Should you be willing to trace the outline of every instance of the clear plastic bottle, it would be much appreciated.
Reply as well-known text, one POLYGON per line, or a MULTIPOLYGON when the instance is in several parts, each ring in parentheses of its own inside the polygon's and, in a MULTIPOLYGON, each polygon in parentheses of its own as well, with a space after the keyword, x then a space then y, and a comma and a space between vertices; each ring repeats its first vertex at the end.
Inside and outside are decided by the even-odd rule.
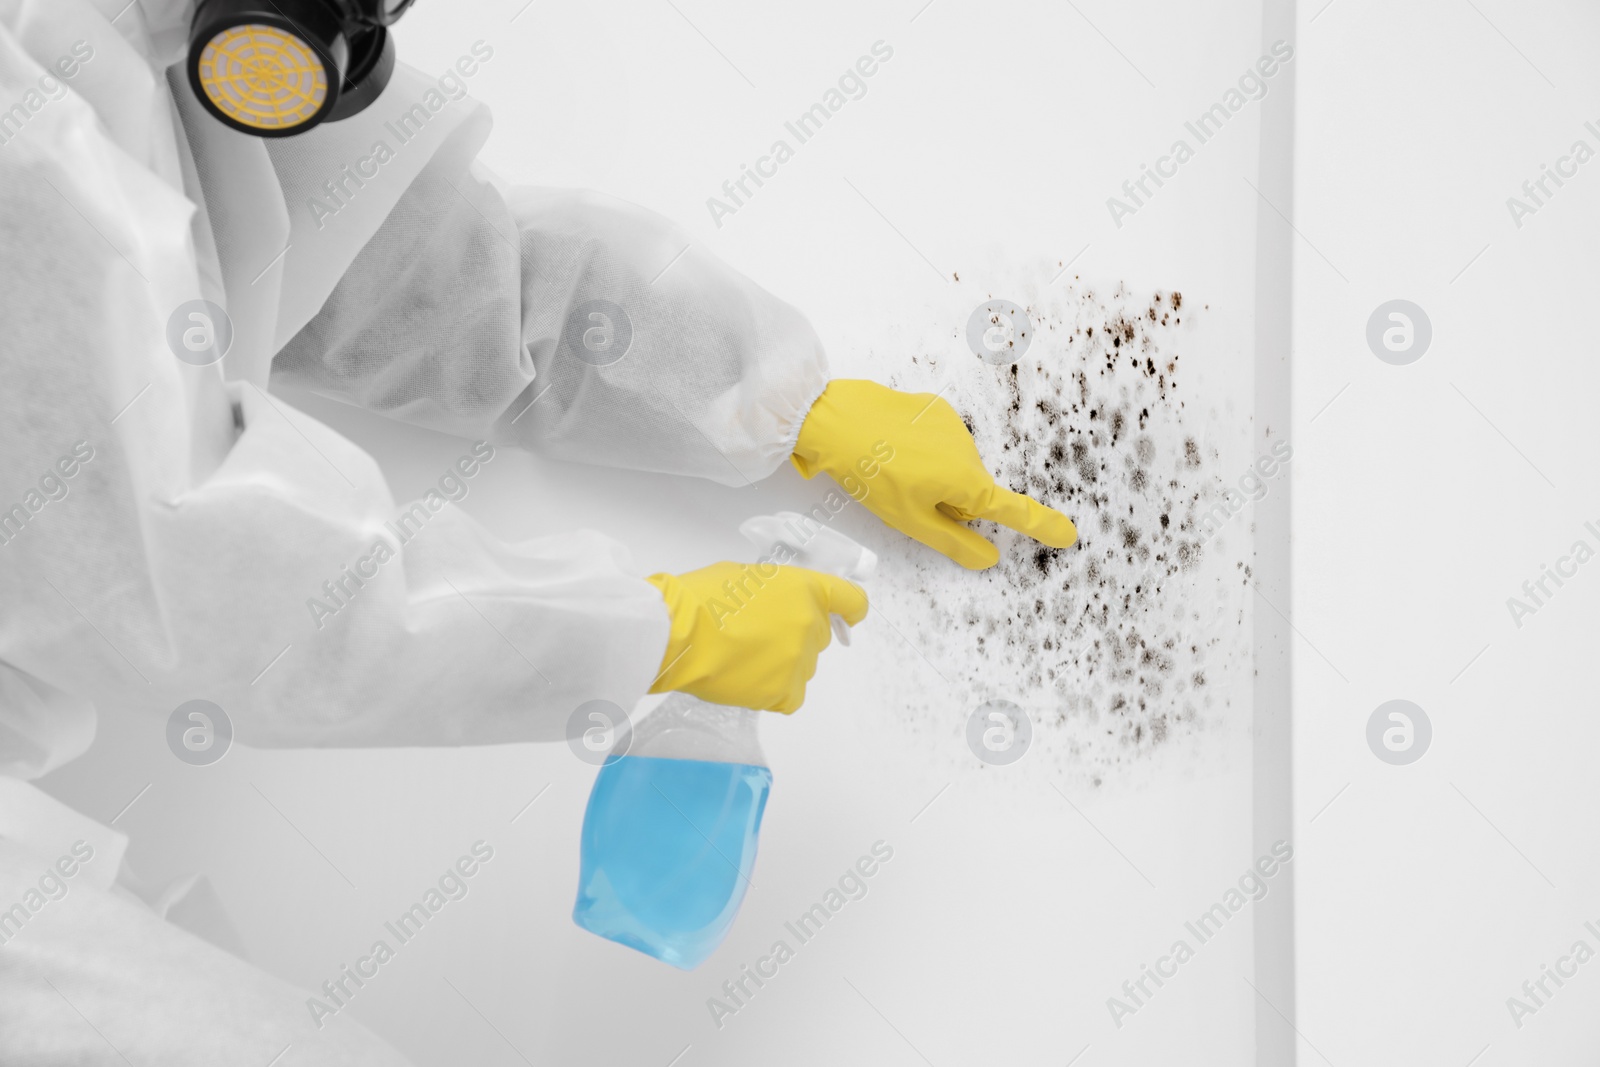
MULTIPOLYGON (((598 774, 585 813, 581 839, 580 878, 573 920, 587 930, 688 971, 698 965, 723 941, 743 901, 756 858, 758 835, 773 776, 757 739, 758 711, 710 704, 684 693, 673 693, 641 722, 624 755, 608 757, 598 774)), ((750 519, 740 529, 764 553, 761 559, 791 563, 862 580, 875 568, 875 555, 841 534, 793 512, 750 519)), ((849 628, 835 616, 834 630, 847 645, 849 628)))
POLYGON ((742 903, 755 862, 758 836, 772 777, 756 736, 757 711, 709 704, 683 693, 674 693, 641 723, 625 756, 609 758, 599 772, 588 803, 582 831, 580 883, 573 919, 587 930, 687 970, 699 965, 722 941, 742 903))

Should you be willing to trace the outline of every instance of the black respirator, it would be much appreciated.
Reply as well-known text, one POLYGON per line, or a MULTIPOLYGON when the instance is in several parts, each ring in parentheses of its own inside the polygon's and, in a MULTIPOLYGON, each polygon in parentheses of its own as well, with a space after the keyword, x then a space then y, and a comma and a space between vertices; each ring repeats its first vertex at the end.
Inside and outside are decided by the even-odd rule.
POLYGON ((336 121, 362 111, 382 92, 394 70, 395 47, 388 29, 408 8, 413 0, 199 0, 192 24, 186 68, 191 87, 208 111, 228 126, 256 136, 275 137, 301 133, 324 121, 336 121))

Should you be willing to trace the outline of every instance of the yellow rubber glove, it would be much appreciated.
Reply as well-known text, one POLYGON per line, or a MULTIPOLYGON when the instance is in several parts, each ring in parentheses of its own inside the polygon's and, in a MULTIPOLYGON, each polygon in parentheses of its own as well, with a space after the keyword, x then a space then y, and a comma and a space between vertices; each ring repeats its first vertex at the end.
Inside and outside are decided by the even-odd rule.
POLYGON ((1078 533, 1068 516, 996 484, 982 461, 970 432, 950 404, 931 394, 905 394, 867 380, 832 380, 803 423, 791 461, 808 480, 821 470, 831 475, 846 491, 889 525, 971 569, 985 569, 999 562, 997 547, 964 523, 976 519, 992 520, 1058 549, 1072 546, 1078 533))
POLYGON ((839 615, 852 627, 866 617, 869 601, 861 589, 842 578, 812 570, 769 563, 746 564, 721 562, 682 575, 656 574, 646 579, 661 591, 671 617, 671 630, 661 672, 649 692, 684 691, 711 703, 791 713, 803 705, 806 683, 815 674, 818 655, 831 641, 830 615, 839 615))

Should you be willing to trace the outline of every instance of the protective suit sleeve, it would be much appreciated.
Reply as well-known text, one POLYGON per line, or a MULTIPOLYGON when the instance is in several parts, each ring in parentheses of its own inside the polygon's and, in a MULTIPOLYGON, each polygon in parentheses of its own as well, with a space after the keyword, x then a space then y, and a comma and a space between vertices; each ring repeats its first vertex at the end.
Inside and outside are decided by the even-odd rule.
MULTIPOLYGON (((118 712, 139 708, 165 717, 186 700, 211 699, 233 719, 236 740, 255 745, 446 744, 561 738, 568 714, 585 699, 602 698, 627 706, 646 691, 658 669, 670 622, 658 591, 628 570, 616 544, 587 532, 506 545, 452 503, 494 450, 469 446, 422 499, 396 505, 374 460, 337 433, 251 386, 223 385, 215 367, 196 367, 176 359, 167 334, 181 295, 197 291, 188 199, 155 171, 114 143, 85 99, 69 92, 31 113, 25 130, 0 149, 0 291, 6 292, 7 322, 0 357, 0 662, 9 666, 0 700, 0 769, 33 775, 60 761, 47 747, 80 745, 77 729, 39 730, 57 692, 118 712), (193 442, 220 422, 225 447, 209 458, 193 442)), ((43 72, 0 23, 0 93, 18 99, 43 72)), ((112 62, 121 43, 111 34, 96 42, 96 62, 112 62)))
POLYGON ((801 314, 710 254, 668 221, 644 209, 592 192, 536 188, 501 190, 482 168, 446 149, 428 164, 359 255, 316 317, 277 354, 273 373, 314 391, 433 429, 523 446, 561 459, 708 478, 737 487, 765 478, 790 456, 806 414, 828 383, 827 364, 820 342, 801 314))

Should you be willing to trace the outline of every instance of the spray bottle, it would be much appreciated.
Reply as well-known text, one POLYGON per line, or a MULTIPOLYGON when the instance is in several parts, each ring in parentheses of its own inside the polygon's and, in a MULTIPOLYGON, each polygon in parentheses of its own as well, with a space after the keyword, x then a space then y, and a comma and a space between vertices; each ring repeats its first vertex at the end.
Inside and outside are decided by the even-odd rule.
MULTIPOLYGON (((686 970, 699 966, 724 939, 744 899, 755 863, 758 835, 773 776, 756 736, 759 711, 711 704, 684 693, 673 693, 635 729, 625 754, 609 756, 597 775, 586 810, 581 837, 580 883, 573 918, 580 927, 686 970)), ((749 519, 739 529, 761 552, 761 561, 793 564, 861 581, 876 568, 876 555, 840 533, 792 511, 749 519)), ((849 645, 850 627, 835 615, 831 625, 839 643, 849 645)))

